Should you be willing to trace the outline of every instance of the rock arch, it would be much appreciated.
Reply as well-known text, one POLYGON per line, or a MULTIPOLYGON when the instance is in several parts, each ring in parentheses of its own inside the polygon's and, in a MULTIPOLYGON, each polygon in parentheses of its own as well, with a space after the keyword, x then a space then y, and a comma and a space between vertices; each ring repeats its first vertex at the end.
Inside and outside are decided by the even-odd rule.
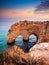
POLYGON ((21 21, 12 25, 7 35, 7 43, 11 43, 15 41, 15 40, 18 35, 22 35, 24 40, 28 40, 30 35, 33 34, 37 35, 38 37, 38 42, 37 43, 45 41, 44 40, 48 42, 49 42, 49 22, 46 22, 46 25, 45 22, 38 22, 28 21, 24 20, 26 21, 21 21))

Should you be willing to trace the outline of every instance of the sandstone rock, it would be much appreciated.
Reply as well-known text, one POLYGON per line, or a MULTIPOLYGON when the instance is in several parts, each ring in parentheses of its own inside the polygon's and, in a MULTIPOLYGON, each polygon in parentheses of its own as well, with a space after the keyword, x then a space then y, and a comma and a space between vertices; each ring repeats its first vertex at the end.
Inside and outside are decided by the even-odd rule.
POLYGON ((26 53, 21 49, 16 46, 13 46, 12 48, 8 48, 5 52, 4 50, 2 58, 3 65, 12 65, 10 64, 15 65, 49 65, 49 43, 39 43, 41 44, 37 44, 33 46, 34 47, 30 49, 28 53, 26 53))
POLYGON ((3 58, 2 56, 3 65, 5 64, 8 65, 29 65, 31 61, 32 60, 30 56, 29 56, 25 53, 24 52, 24 51, 16 46, 11 47, 13 48, 8 48, 7 50, 3 52, 3 58))
POLYGON ((18 23, 16 23, 12 25, 8 33, 7 38, 7 43, 11 43, 15 41, 15 40, 18 35, 22 35, 24 40, 28 40, 30 35, 33 34, 34 34, 38 37, 38 41, 36 42, 39 43, 35 45, 28 51, 30 52, 26 53, 21 49, 16 46, 11 47, 13 48, 8 48, 5 52, 4 50, 2 58, 3 65, 12 65, 10 64, 15 65, 49 65, 49 21, 43 22, 39 22, 25 21, 21 21, 18 23), (47 43, 46 44, 46 42, 47 42, 47 43))
POLYGON ((33 60, 38 64, 36 65, 49 65, 49 43, 39 43, 41 44, 37 44, 30 49, 29 52, 29 54, 32 58, 33 56, 33 60))
POLYGON ((7 36, 7 43, 11 43, 15 41, 15 40, 18 35, 22 35, 24 40, 28 40, 30 35, 33 34, 37 35, 38 39, 37 43, 44 42, 49 42, 49 21, 43 22, 39 22, 27 21, 20 21, 20 22, 13 24, 10 29, 7 36))

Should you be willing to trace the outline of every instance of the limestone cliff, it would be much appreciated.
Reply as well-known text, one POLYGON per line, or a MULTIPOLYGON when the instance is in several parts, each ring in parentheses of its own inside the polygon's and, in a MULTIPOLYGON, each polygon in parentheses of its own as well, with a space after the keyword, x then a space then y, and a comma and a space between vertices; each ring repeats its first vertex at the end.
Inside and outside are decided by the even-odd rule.
POLYGON ((43 22, 39 22, 27 21, 20 21, 20 22, 13 24, 10 29, 7 36, 7 43, 11 43, 15 41, 15 40, 18 35, 22 35, 24 40, 28 40, 30 35, 33 34, 37 35, 38 39, 37 43, 42 42, 49 42, 49 21, 43 22))

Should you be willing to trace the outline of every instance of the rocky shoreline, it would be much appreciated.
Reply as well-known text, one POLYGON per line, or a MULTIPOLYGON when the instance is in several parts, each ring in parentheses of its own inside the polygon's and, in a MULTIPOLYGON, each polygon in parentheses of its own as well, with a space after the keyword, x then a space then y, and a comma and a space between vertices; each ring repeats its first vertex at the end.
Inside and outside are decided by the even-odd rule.
POLYGON ((41 44, 37 44, 32 47, 29 51, 30 52, 26 53, 21 49, 14 45, 13 47, 9 48, 3 52, 1 57, 0 60, 1 62, 2 60, 2 64, 0 63, 2 65, 49 65, 49 43, 39 43, 41 44))
POLYGON ((13 43, 18 35, 22 35, 23 36, 23 40, 27 41, 28 40, 30 35, 33 34, 37 36, 38 38, 38 40, 37 40, 35 45, 33 47, 32 45, 32 49, 31 47, 28 52, 24 52, 23 49, 20 48, 15 45, 10 48, 9 48, 4 51, 3 52, 0 56, 0 65, 49 65, 49 21, 43 22, 35 22, 31 21, 33 22, 27 21, 20 21, 20 22, 13 24, 10 29, 7 35, 7 43, 9 44, 13 44, 13 43))

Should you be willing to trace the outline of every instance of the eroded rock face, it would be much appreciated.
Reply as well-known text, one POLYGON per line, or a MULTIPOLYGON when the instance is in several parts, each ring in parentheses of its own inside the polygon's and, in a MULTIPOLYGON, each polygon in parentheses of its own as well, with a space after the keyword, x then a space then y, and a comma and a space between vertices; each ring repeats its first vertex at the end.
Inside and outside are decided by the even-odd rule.
POLYGON ((32 47, 29 51, 28 53, 24 53, 24 51, 16 46, 14 46, 11 48, 10 48, 3 52, 2 61, 3 65, 49 65, 49 43, 39 43, 41 44, 37 44, 32 47))
POLYGON ((3 65, 29 65, 31 62, 32 58, 25 53, 24 52, 24 51, 16 46, 11 47, 13 48, 8 48, 7 50, 3 52, 2 61, 3 65))
MULTIPOLYGON (((34 46, 29 50, 29 55, 34 58, 33 59, 37 63, 37 65, 49 65, 49 43, 46 43, 46 42, 44 43, 37 44, 34 46)), ((36 65, 36 64, 35 64, 36 65)))
POLYGON ((22 35, 24 40, 28 40, 30 35, 33 34, 37 35, 38 39, 38 43, 43 42, 49 42, 49 21, 43 22, 39 22, 27 21, 20 21, 20 22, 13 24, 10 29, 7 36, 7 43, 11 43, 15 41, 15 40, 18 35, 22 35))

